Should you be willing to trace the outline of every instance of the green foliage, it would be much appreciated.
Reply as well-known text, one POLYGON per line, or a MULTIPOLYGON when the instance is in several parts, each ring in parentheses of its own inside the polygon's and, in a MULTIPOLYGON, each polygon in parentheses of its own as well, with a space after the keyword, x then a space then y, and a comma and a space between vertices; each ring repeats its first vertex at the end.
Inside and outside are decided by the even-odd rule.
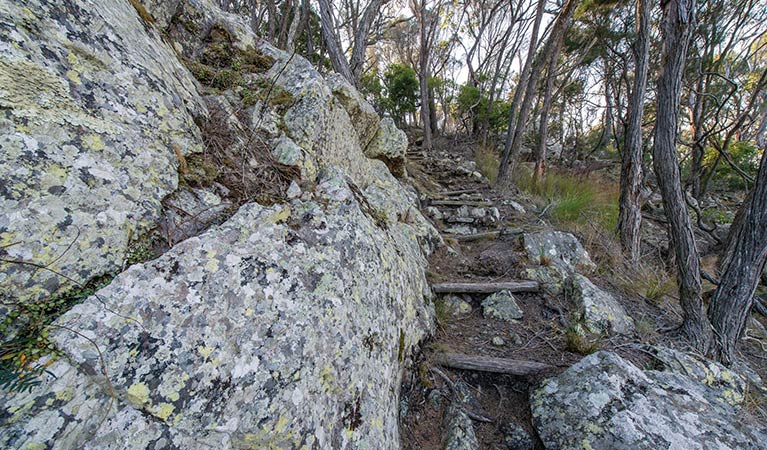
POLYGON ((92 295, 97 291, 111 282, 113 275, 106 275, 92 279, 87 283, 58 296, 31 303, 13 302, 14 308, 0 324, 0 335, 6 336, 13 335, 14 337, 0 344, 0 387, 10 392, 25 392, 40 383, 39 378, 54 359, 51 358, 41 364, 40 359, 44 356, 55 356, 59 353, 49 338, 49 328, 51 323, 64 312, 92 295))
POLYGON ((508 127, 508 117, 511 105, 508 101, 495 99, 493 103, 492 111, 488 111, 489 100, 487 96, 483 95, 477 87, 466 84, 460 87, 458 94, 455 100, 456 110, 458 114, 470 116, 475 123, 482 123, 489 120, 491 130, 497 133, 505 131, 508 127))
MULTIPOLYGON (((737 166, 750 176, 755 177, 758 171, 759 161, 761 157, 761 153, 757 147, 751 142, 735 142, 729 146, 728 152, 735 165, 737 166)), ((719 163, 714 174, 710 180, 720 188, 729 189, 745 189, 749 187, 746 182, 727 162, 722 159, 719 163)), ((703 163, 705 168, 709 171, 713 166, 718 155, 718 151, 712 147, 708 147, 706 150, 703 163)))
POLYGON ((415 111, 418 103, 418 96, 419 88, 415 70, 407 65, 399 64, 391 64, 386 70, 383 78, 386 95, 381 101, 382 107, 388 111, 395 118, 401 123, 406 113, 415 111))

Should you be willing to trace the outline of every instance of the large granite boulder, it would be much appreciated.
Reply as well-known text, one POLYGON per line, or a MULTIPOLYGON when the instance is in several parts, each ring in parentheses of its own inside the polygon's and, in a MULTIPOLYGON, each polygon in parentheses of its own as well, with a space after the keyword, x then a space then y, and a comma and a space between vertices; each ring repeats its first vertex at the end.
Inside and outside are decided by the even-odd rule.
POLYGON ((406 134, 402 130, 398 129, 391 118, 384 118, 380 124, 380 128, 370 144, 364 148, 366 156, 383 161, 394 175, 401 178, 406 175, 405 166, 406 154, 408 143, 406 134))
POLYGON ((370 217, 340 173, 321 181, 316 201, 298 201, 268 208, 249 203, 222 225, 179 244, 154 261, 133 266, 97 294, 61 317, 52 337, 66 355, 53 366, 54 377, 28 394, 4 396, 0 415, 5 421, 0 448, 78 448, 87 442, 90 448, 298 448, 304 445, 322 448, 399 448, 396 409, 400 375, 406 355, 431 327, 433 312, 423 299, 429 290, 424 273, 425 257, 412 232, 404 228, 382 228, 370 217))
POLYGON ((534 424, 546 448, 589 449, 687 449, 692 450, 701 449, 767 449, 767 430, 759 430, 739 420, 737 410, 723 399, 717 389, 682 374, 668 371, 642 370, 614 353, 601 351, 586 357, 558 376, 548 380, 532 393, 531 402, 534 424))
MULTIPOLYGON (((356 127, 326 80, 304 59, 261 43, 242 20, 223 13, 207 0, 127 2, 123 0, 45 2, 0 0, 0 34, 14 45, 0 46, 2 122, 0 239, 10 257, 47 262, 63 250, 80 233, 71 250, 52 267, 80 280, 121 268, 129 238, 160 224, 176 230, 186 216, 163 215, 162 199, 172 208, 220 206, 226 199, 176 184, 186 156, 203 149, 205 140, 192 117, 203 127, 223 111, 228 145, 254 152, 254 132, 267 152, 300 173, 301 186, 271 207, 248 202, 222 223, 197 227, 170 240, 175 245, 154 261, 133 265, 98 292, 57 319, 48 331, 61 352, 33 391, 4 395, 0 400, 0 447, 73 449, 248 448, 399 448, 396 408, 402 370, 414 345, 432 330, 434 313, 425 276, 426 257, 440 237, 417 210, 415 193, 398 182, 382 161, 365 157, 356 127), (196 58, 226 57, 226 45, 211 53, 210 42, 226 44, 256 65, 230 86, 221 86, 204 96, 180 59, 193 68, 196 58)), ((39 270, 33 279, 20 269, 3 267, 0 283, 29 298, 44 299, 63 287, 39 270)), ((243 160, 244 178, 257 176, 266 157, 243 160)))
MULTIPOLYGON (((177 188, 179 159, 203 149, 194 116, 204 114, 205 108, 196 93, 196 83, 159 32, 145 24, 129 1, 111 1, 95 4, 85 0, 69 0, 60 2, 0 0, 0 107, 0 246, 4 259, 47 265, 46 271, 30 265, 0 262, 0 295, 7 297, 1 304, 38 301, 67 290, 79 283, 121 269, 130 240, 155 226, 161 216, 161 200, 177 188)), ((0 306, 0 318, 8 311, 0 306)))
POLYGON ((606 333, 631 334, 634 329, 634 322, 619 302, 609 293, 599 288, 585 276, 575 273, 566 280, 564 291, 574 302, 578 306, 579 318, 591 333, 606 333))
POLYGON ((596 266, 578 239, 572 234, 560 231, 548 230, 541 232, 523 234, 523 243, 528 259, 543 265, 552 265, 565 271, 591 272, 595 270, 596 266))

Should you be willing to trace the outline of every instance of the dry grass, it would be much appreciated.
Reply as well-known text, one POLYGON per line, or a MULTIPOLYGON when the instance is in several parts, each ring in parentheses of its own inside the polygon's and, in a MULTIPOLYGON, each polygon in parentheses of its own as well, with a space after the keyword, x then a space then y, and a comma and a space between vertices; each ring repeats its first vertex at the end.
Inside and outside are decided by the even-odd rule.
POLYGON ((635 268, 623 268, 620 270, 614 270, 614 274, 617 281, 618 286, 627 292, 644 298, 654 304, 661 305, 664 297, 673 293, 676 289, 676 284, 675 279, 662 268, 647 264, 643 264, 635 268))
POLYGON ((500 161, 497 152, 492 148, 483 146, 479 146, 474 153, 475 162, 480 173, 484 176, 493 184, 495 183, 500 165, 500 161))
POLYGON ((197 121, 205 142, 205 151, 193 167, 189 167, 190 174, 183 179, 191 184, 202 185, 209 184, 214 180, 229 189, 233 202, 238 205, 253 201, 263 204, 269 205, 286 201, 285 194, 292 180, 300 178, 299 168, 282 164, 275 160, 270 147, 262 136, 250 130, 233 129, 228 113, 220 108, 209 108, 210 116, 197 121))

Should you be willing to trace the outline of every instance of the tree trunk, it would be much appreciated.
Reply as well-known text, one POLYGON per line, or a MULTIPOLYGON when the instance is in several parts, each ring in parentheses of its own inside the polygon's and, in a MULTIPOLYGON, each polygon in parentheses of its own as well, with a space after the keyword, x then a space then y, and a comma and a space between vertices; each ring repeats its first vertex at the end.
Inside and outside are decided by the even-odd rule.
POLYGON ((351 83, 353 83, 354 77, 336 35, 332 15, 332 10, 328 0, 319 0, 321 27, 321 31, 329 57, 335 71, 339 73, 351 83))
POLYGON ((517 113, 522 99, 522 95, 526 90, 537 47, 537 40, 546 0, 539 0, 538 3, 532 31, 527 55, 519 81, 516 87, 509 114, 509 124, 504 148, 499 166, 497 178, 497 183, 505 182, 509 173, 508 169, 508 165, 511 155, 511 150, 517 122, 517 113))
POLYGON ((709 310, 709 318, 714 328, 716 337, 712 354, 718 360, 728 364, 732 361, 736 345, 742 333, 753 304, 753 296, 762 274, 767 256, 767 192, 767 152, 764 151, 754 188, 745 205, 743 218, 734 237, 735 247, 726 270, 714 295, 709 310))
POLYGON ((663 22, 662 27, 664 39, 661 72, 657 88, 657 107, 653 156, 653 164, 660 188, 666 214, 670 224, 670 237, 675 253, 678 277, 680 302, 683 310, 683 321, 682 328, 694 347, 701 351, 705 351, 710 341, 710 335, 701 297, 700 260, 696 246, 690 219, 686 206, 677 156, 676 143, 679 102, 682 78, 691 31, 694 26, 695 12, 695 3, 691 0, 668 0, 663 6, 663 22))
POLYGON ((552 97, 558 59, 565 33, 570 23, 564 25, 563 32, 559 35, 549 56, 546 84, 543 103, 541 110, 539 133, 539 140, 536 155, 535 167, 533 177, 534 181, 542 179, 545 174, 547 153, 548 125, 548 116, 552 101, 552 97))
POLYGON ((352 53, 350 63, 350 68, 354 78, 350 81, 357 87, 360 86, 365 60, 365 55, 368 37, 372 24, 379 13, 382 6, 387 0, 372 0, 365 9, 357 29, 355 33, 352 53))
POLYGON ((634 52, 635 62, 635 77, 633 81, 633 89, 630 100, 625 146, 622 159, 618 227, 622 249, 632 266, 637 266, 640 256, 640 234, 642 217, 640 199, 643 176, 642 158, 643 154, 642 133, 642 124, 649 58, 649 22, 651 10, 651 0, 637 0, 636 10, 637 36, 634 52))
POLYGON ((614 120, 613 113, 613 100, 610 85, 612 77, 612 71, 609 65, 608 59, 605 56, 604 65, 605 74, 604 87, 605 105, 603 142, 602 143, 605 149, 611 146, 614 137, 612 132, 614 120))
POLYGON ((431 19, 426 9, 426 0, 420 0, 419 11, 416 15, 419 20, 420 50, 419 51, 419 81, 420 99, 421 103, 420 108, 420 112, 423 130, 423 142, 422 147, 426 152, 432 149, 431 116, 429 109, 429 89, 428 85, 429 73, 429 54, 428 31, 431 19))
MULTIPOLYGON (((521 149, 522 139, 529 117, 534 95, 537 90, 537 85, 542 71, 540 65, 545 62, 554 50, 557 40, 563 37, 566 32, 577 2, 573 0, 568 0, 560 11, 547 43, 543 54, 533 65, 530 77, 527 84, 524 98, 522 102, 518 118, 515 123, 513 135, 508 153, 505 148, 499 168, 498 182, 505 182, 508 175, 513 173, 521 149)), ((508 133, 512 134, 511 127, 508 133)))

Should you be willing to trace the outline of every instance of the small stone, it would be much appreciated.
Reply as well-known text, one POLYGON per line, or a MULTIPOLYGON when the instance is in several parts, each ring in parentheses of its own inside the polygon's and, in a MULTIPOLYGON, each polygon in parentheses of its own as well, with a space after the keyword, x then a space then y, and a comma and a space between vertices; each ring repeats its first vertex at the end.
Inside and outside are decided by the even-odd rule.
POLYGON ((524 313, 517 304, 515 299, 509 291, 504 290, 493 294, 489 296, 482 302, 483 310, 483 315, 487 318, 492 318, 509 322, 515 322, 523 318, 524 313))
POLYGON ((301 196, 302 192, 301 189, 295 181, 291 181, 290 185, 287 190, 286 195, 288 199, 295 199, 301 196))
POLYGON ((528 432, 518 423, 507 423, 502 426, 504 434, 504 443, 506 444, 506 448, 510 450, 532 450, 534 447, 534 443, 532 438, 528 432))
POLYGON ((501 337, 497 336, 492 338, 492 343, 494 346, 501 347, 505 345, 505 341, 501 337))
POLYGON ((470 304, 459 297, 455 295, 446 295, 442 300, 441 304, 444 311, 450 315, 454 317, 463 316, 470 314, 472 310, 472 308, 470 304))

